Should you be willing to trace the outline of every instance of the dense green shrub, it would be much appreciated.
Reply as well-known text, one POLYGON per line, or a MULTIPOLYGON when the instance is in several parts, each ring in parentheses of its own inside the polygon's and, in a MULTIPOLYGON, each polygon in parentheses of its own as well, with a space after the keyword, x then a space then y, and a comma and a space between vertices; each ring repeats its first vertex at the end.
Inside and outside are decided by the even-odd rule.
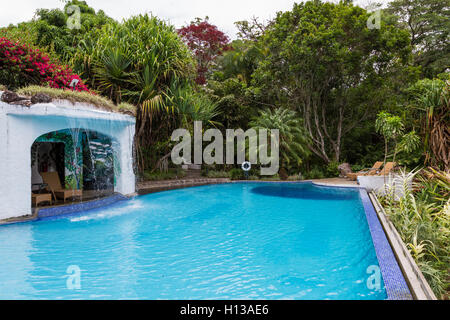
POLYGON ((339 163, 335 161, 332 161, 327 165, 326 170, 326 177, 335 177, 339 176, 339 171, 338 169, 339 163))
POLYGON ((91 31, 100 29, 104 24, 115 22, 110 18, 101 10, 96 11, 87 5, 86 1, 72 0, 66 2, 63 9, 38 9, 35 14, 35 18, 28 22, 23 22, 15 26, 11 26, 4 29, 8 34, 17 38, 24 39, 26 43, 35 45, 41 47, 45 47, 47 52, 53 57, 57 57, 60 62, 69 63, 77 49, 77 47, 85 38, 86 34, 91 31), (79 9, 79 13, 72 9, 75 8, 79 9), (79 21, 77 19, 79 14, 79 21))
POLYGON ((151 181, 164 180, 179 179, 185 177, 186 174, 185 171, 179 168, 170 168, 168 172, 164 172, 156 171, 155 172, 149 171, 144 171, 142 175, 143 180, 151 181))
POLYGON ((276 175, 270 176, 260 176, 260 180, 265 181, 279 181, 281 180, 279 175, 277 173, 276 175))
POLYGON ((230 177, 233 180, 240 180, 244 179, 244 173, 242 169, 238 168, 234 168, 229 171, 230 177))
POLYGON ((209 170, 203 175, 209 178, 230 178, 230 172, 223 170, 224 171, 209 170))
POLYGON ((307 171, 304 173, 305 179, 321 179, 325 177, 324 172, 318 167, 313 167, 311 170, 307 171))

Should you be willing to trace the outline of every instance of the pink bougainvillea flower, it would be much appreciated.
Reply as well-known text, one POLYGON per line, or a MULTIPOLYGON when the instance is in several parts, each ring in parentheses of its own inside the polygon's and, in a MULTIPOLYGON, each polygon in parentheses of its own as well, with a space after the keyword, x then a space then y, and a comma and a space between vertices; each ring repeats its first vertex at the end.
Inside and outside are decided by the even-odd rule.
POLYGON ((38 49, 34 49, 27 45, 22 45, 18 43, 14 43, 5 37, 0 37, 0 60, 4 68, 9 69, 9 73, 16 75, 20 78, 30 79, 30 83, 36 83, 42 85, 48 85, 54 88, 73 89, 69 87, 71 80, 76 78, 79 82, 75 89, 78 91, 85 91, 90 92, 79 76, 73 73, 71 69, 66 66, 58 65, 50 61, 50 58, 46 55, 41 53, 38 49))

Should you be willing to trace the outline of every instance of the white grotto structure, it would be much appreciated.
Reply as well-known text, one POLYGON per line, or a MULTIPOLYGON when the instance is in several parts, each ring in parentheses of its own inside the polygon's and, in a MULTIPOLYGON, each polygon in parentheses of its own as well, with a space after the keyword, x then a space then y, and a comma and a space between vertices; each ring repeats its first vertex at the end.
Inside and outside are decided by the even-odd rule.
POLYGON ((29 106, 24 106, 12 103, 10 104, 0 101, 0 220, 32 214, 31 203, 32 165, 31 149, 34 142, 43 135, 61 130, 81 129, 92 130, 110 138, 112 142, 111 146, 114 150, 114 166, 121 169, 114 172, 114 191, 126 195, 135 193, 135 176, 133 170, 133 141, 135 130, 135 119, 132 115, 103 110, 93 106, 81 103, 74 103, 63 100, 55 100, 50 103, 40 103, 29 106))

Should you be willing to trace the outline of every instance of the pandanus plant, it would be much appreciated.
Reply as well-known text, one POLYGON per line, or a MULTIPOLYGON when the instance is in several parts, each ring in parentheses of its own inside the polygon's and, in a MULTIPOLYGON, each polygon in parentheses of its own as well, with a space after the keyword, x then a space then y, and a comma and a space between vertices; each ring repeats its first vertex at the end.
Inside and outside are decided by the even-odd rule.
MULTIPOLYGON (((120 23, 114 22, 108 23, 99 30, 93 31, 85 38, 89 39, 80 45, 74 59, 73 63, 79 67, 84 75, 92 79, 91 84, 95 89, 108 96, 116 103, 125 102, 134 104, 137 109, 136 140, 138 153, 152 145, 156 141, 165 140, 174 127, 178 124, 178 114, 173 103, 174 85, 184 86, 195 77, 195 64, 192 55, 175 31, 174 27, 155 17, 146 14, 132 17, 120 23)), ((138 167, 142 171, 146 165, 144 157, 138 154, 138 167)))
POLYGON ((430 165, 443 167, 446 171, 450 171, 450 93, 450 79, 445 82, 436 79, 432 80, 425 79, 421 83, 423 90, 416 95, 415 108, 420 111, 423 124, 425 163, 430 165))

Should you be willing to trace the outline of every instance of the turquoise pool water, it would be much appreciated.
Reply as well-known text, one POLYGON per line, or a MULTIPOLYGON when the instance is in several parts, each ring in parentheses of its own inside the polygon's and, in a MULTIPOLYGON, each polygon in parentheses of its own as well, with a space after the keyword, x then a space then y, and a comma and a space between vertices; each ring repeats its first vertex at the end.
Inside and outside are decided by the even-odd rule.
POLYGON ((378 264, 363 207, 357 190, 320 187, 308 183, 292 184, 270 183, 237 183, 188 188, 140 196, 128 201, 122 201, 108 207, 67 216, 0 227, 0 299, 277 299, 387 299, 382 278, 380 289, 368 289, 369 267, 376 268, 378 264))

